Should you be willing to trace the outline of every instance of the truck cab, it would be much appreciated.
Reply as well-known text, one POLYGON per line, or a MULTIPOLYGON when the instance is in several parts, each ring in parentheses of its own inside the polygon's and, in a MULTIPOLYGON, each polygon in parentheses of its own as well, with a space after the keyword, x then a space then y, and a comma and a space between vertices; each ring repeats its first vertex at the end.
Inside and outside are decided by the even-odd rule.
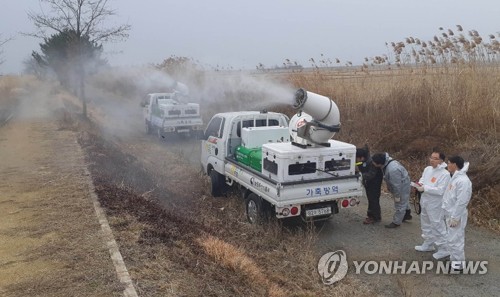
POLYGON ((187 100, 178 92, 172 92, 168 93, 151 93, 146 95, 141 102, 146 128, 146 133, 151 134, 156 133, 159 138, 164 138, 168 135, 175 134, 190 135, 194 135, 198 136, 201 132, 203 128, 203 122, 200 115, 200 109, 199 104, 193 103, 185 103, 180 100, 187 100))
POLYGON ((236 148, 242 144, 242 131, 244 128, 259 127, 288 127, 289 120, 287 116, 279 113, 260 111, 247 111, 245 112, 235 112, 221 113, 214 115, 208 124, 203 136, 201 154, 201 162, 205 173, 210 175, 211 170, 215 168, 218 173, 224 173, 224 162, 226 157, 235 158, 236 148))

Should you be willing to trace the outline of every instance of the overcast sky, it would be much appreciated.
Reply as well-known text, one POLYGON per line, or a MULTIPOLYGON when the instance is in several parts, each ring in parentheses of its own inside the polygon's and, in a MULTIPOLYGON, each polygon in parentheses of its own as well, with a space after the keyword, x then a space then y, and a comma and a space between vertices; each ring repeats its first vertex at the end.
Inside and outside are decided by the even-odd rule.
MULTIPOLYGON (((159 63, 172 55, 190 57, 204 65, 254 69, 260 62, 268 67, 280 65, 287 59, 309 66, 309 58, 319 60, 322 54, 332 60, 339 58, 343 63, 350 61, 356 65, 362 64, 365 57, 371 57, 388 53, 385 42, 403 41, 406 36, 429 40, 440 34, 439 27, 456 30, 456 25, 460 25, 467 31, 475 29, 486 39, 488 34, 497 34, 500 30, 500 0, 415 0, 257 0, 249 1, 227 0, 110 0, 108 6, 116 11, 117 16, 107 19, 111 25, 127 23, 132 26, 129 39, 120 43, 104 44, 106 56, 113 66, 130 66, 159 63)), ((0 67, 0 73, 19 73, 23 67, 22 61, 29 57, 33 50, 39 51, 40 40, 20 35, 19 32, 35 32, 33 25, 27 18, 27 11, 40 12, 39 0, 0 0, 0 34, 2 39, 15 38, 3 46, 3 63, 0 67)))

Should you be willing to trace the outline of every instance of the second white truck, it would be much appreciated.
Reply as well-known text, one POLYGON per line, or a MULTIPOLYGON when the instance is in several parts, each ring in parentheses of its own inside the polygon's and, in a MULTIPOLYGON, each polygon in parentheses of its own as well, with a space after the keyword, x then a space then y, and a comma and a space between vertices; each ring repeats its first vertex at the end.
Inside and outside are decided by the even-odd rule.
POLYGON ((241 188, 246 207, 246 215, 249 222, 258 223, 273 215, 280 219, 300 216, 305 220, 323 220, 329 218, 340 209, 356 206, 363 193, 360 175, 355 172, 355 157, 356 149, 354 145, 330 139, 340 127, 339 111, 335 103, 326 97, 300 89, 296 93, 294 106, 301 111, 290 120, 285 114, 253 111, 220 113, 213 116, 206 129, 201 144, 201 163, 204 172, 210 176, 212 196, 222 196, 230 185, 241 188))
POLYGON ((162 139, 171 135, 184 135, 197 137, 201 135, 203 130, 203 122, 201 117, 199 104, 195 103, 185 103, 188 99, 188 90, 186 86, 177 82, 170 92, 158 93, 150 93, 142 100, 141 105, 143 109, 146 131, 149 134, 155 134, 162 139))

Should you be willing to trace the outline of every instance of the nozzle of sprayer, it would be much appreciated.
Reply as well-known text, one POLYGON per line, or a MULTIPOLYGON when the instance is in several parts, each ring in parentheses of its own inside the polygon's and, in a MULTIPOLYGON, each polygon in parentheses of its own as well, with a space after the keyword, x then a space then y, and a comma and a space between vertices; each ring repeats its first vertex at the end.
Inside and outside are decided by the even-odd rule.
POLYGON ((301 88, 295 92, 295 95, 293 107, 296 109, 301 109, 305 103, 307 99, 307 92, 305 89, 301 88))

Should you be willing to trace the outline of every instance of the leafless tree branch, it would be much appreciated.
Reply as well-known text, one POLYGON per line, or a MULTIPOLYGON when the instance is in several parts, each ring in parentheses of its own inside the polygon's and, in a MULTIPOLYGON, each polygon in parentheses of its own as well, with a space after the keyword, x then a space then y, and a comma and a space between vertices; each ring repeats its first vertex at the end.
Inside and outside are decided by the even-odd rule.
POLYGON ((108 7, 108 0, 39 0, 40 4, 41 12, 37 13, 32 11, 28 12, 28 18, 32 21, 35 26, 37 31, 32 33, 24 33, 27 35, 45 39, 45 41, 48 37, 48 33, 57 33, 70 32, 75 35, 74 46, 71 54, 74 55, 78 70, 80 90, 80 98, 83 104, 83 115, 86 116, 85 81, 85 69, 83 59, 84 46, 82 40, 87 40, 94 44, 110 41, 115 41, 127 38, 131 26, 127 24, 116 26, 106 27, 105 22, 107 19, 115 15, 115 11, 108 7), (49 11, 45 13, 43 7, 48 7, 49 11))
POLYGON ((41 38, 47 38, 49 31, 56 31, 52 33, 60 33, 66 30, 70 30, 76 33, 78 38, 82 36, 88 36, 92 42, 120 41, 127 38, 131 26, 127 24, 109 27, 105 27, 105 21, 116 14, 114 10, 108 8, 108 0, 40 0, 41 12, 28 11, 28 17, 33 23, 37 29, 37 32, 27 33, 23 33, 26 35, 41 38), (49 10, 45 13, 42 7, 47 7, 49 10))
POLYGON ((2 35, 0 33, 0 65, 2 65, 5 61, 3 57, 4 49, 3 51, 3 46, 10 41, 14 39, 13 37, 5 38, 7 39, 2 39, 2 35))

